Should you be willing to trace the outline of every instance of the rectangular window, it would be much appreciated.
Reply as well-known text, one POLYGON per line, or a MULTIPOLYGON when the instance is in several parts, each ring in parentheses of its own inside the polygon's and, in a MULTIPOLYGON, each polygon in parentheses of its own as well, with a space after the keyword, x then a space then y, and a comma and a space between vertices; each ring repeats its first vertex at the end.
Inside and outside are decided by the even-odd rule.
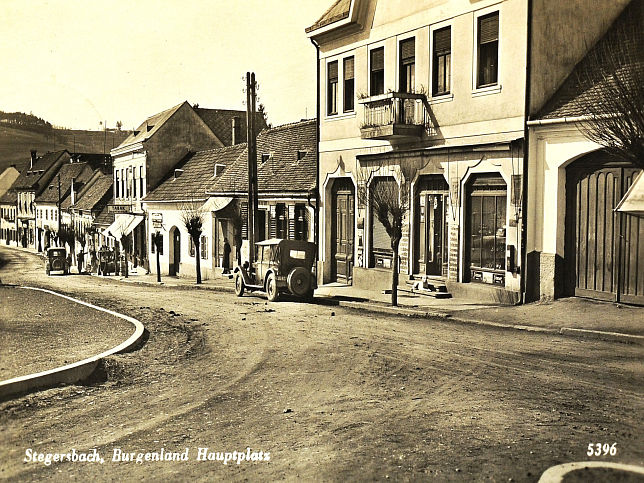
POLYGON ((332 115, 337 114, 337 99, 338 77, 338 61, 333 61, 335 62, 331 62, 327 65, 328 73, 327 104, 327 114, 332 115))
POLYGON ((125 188, 125 174, 123 169, 121 169, 121 197, 122 199, 126 197, 125 188))
POLYGON ((344 112, 349 112, 354 110, 355 85, 354 80, 354 56, 343 59, 343 108, 344 112))
POLYGON ((372 96, 379 95, 384 93, 384 47, 373 49, 370 53, 370 95, 372 96))
POLYGON ((144 190, 144 188, 143 167, 141 165, 139 168, 139 175, 140 188, 139 190, 140 196, 142 199, 145 195, 144 190))
POLYGON ((477 88, 498 84, 498 56, 499 34, 499 12, 494 13, 478 18, 478 58, 477 81, 477 88))
POLYGON ((200 239, 200 251, 201 259, 207 259, 208 257, 208 240, 206 236, 202 235, 200 239))
POLYGON ((133 194, 133 199, 136 199, 137 195, 137 185, 136 172, 136 168, 133 168, 133 180, 132 178, 133 191, 132 196, 133 194))
POLYGON ((191 257, 195 257, 195 247, 194 242, 191 235, 190 237, 189 235, 189 256, 191 257))
POLYGON ((295 240, 307 240, 308 238, 307 210, 305 204, 295 204, 295 240))
POLYGON ((276 238, 287 239, 288 237, 288 224, 286 208, 285 204, 276 204, 275 214, 276 220, 276 238))
POLYGON ((400 42, 399 49, 400 47, 400 62, 399 69, 400 79, 399 88, 401 92, 411 93, 414 92, 415 86, 415 38, 411 38, 400 42))
POLYGON ((115 198, 119 198, 120 196, 120 174, 119 170, 116 170, 115 175, 115 198))
POLYGON ((451 27, 446 27, 433 32, 433 84, 432 95, 435 96, 450 94, 451 84, 451 27))

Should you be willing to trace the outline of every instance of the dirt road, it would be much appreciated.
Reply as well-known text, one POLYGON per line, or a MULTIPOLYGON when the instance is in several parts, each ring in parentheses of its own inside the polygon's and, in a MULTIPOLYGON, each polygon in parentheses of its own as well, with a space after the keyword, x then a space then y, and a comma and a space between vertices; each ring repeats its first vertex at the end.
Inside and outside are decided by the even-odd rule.
POLYGON ((263 298, 135 285, 81 276, 47 278, 37 257, 1 247, 0 254, 8 263, 0 270, 2 282, 48 287, 140 319, 151 333, 148 342, 138 351, 108 359, 103 378, 94 384, 45 391, 0 404, 0 477, 26 480, 84 478, 103 480, 142 479, 318 479, 333 480, 410 479, 535 481, 546 468, 562 462, 599 459, 643 465, 644 371, 642 347, 638 346, 473 327, 438 321, 367 315, 337 307, 289 302, 267 303, 263 298), (23 463, 26 449, 47 453, 65 453, 73 449, 82 453, 96 447, 105 463, 23 463), (189 461, 112 462, 115 449, 128 453, 161 452, 189 452, 189 461), (211 452, 270 452, 270 461, 230 462, 197 460, 199 447, 211 452), (588 458, 586 453, 589 443, 616 443, 617 455, 588 458))

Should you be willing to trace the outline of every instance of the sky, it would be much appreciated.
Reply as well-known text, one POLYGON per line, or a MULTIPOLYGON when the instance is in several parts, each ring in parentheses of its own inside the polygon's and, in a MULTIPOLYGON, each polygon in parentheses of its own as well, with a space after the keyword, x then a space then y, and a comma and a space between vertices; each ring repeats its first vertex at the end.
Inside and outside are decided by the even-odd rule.
POLYGON ((315 116, 316 51, 303 30, 315 22, 334 0, 111 0, 107 1, 45 0, 0 0, 0 111, 31 113, 58 126, 76 129, 102 129, 102 121, 111 128, 120 120, 124 129, 132 129, 152 115, 185 101, 209 108, 245 109, 245 72, 256 72, 259 99, 266 107, 269 122, 278 125, 315 116))

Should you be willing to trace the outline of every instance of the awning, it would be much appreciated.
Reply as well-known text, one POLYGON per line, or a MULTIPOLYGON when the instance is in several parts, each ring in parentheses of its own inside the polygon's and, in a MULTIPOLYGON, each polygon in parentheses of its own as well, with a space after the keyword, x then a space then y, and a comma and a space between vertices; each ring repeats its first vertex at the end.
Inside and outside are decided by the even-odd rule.
POLYGON ((644 171, 640 171, 630 187, 622 199, 615 208, 615 211, 627 213, 635 215, 644 216, 644 171))
POLYGON ((105 229, 102 233, 105 236, 110 236, 119 239, 124 235, 128 235, 143 221, 144 217, 141 215, 135 215, 128 214, 124 215, 117 215, 115 221, 105 229))
POLYGON ((202 208, 204 212, 213 212, 218 211, 224 208, 230 204, 233 199, 232 197, 215 196, 217 197, 210 197, 204 204, 202 208))

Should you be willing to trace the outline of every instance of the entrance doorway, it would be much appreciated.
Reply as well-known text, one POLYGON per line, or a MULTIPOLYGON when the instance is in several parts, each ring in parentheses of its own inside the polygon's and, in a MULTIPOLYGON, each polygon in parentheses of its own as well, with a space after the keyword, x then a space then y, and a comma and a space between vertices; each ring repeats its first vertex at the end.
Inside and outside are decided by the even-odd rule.
POLYGON ((566 235, 565 252, 566 276, 565 285, 567 294, 607 300, 644 304, 644 219, 613 210, 631 185, 640 170, 627 163, 612 158, 601 150, 584 156, 571 164, 566 170, 566 235))
POLYGON ((448 253, 447 209, 448 185, 443 176, 439 174, 435 175, 422 176, 417 183, 414 211, 415 215, 414 230, 414 249, 415 257, 413 270, 415 275, 427 275, 437 277, 443 277, 447 275, 448 253))
POLYGON ((354 203, 355 197, 353 184, 350 178, 340 178, 335 180, 332 190, 332 204, 331 249, 331 277, 333 281, 338 281, 348 283, 352 282, 353 264, 354 236, 354 203))
POLYGON ((180 231, 177 227, 173 227, 170 231, 170 241, 171 245, 170 250, 169 271, 169 275, 174 276, 179 275, 181 258, 181 238, 180 231))

